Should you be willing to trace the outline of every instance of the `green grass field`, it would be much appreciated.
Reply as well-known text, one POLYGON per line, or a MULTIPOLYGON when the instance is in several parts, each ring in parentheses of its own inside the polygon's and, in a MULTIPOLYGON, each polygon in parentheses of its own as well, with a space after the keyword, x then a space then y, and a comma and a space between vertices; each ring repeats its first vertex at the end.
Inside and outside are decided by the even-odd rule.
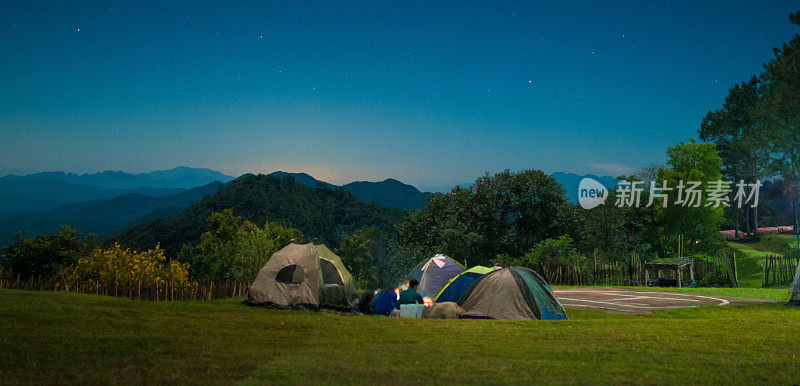
POLYGON ((243 306, 235 300, 157 303, 79 294, 0 290, 0 383, 298 383, 449 383, 468 382, 491 383, 659 383, 663 384, 708 383, 796 383, 800 376, 800 308, 777 304, 680 309, 643 316, 622 315, 590 310, 569 310, 569 321, 420 320, 273 310, 243 306))
MULTIPOLYGON (((727 242, 728 246, 736 252, 736 257, 739 283, 740 287, 744 287, 757 288, 762 286, 763 266, 763 258, 769 255, 779 254, 797 250, 795 235, 767 235, 762 237, 760 241, 756 243, 747 243, 727 242)), ((788 288, 788 285, 784 285, 777 288, 788 288)))

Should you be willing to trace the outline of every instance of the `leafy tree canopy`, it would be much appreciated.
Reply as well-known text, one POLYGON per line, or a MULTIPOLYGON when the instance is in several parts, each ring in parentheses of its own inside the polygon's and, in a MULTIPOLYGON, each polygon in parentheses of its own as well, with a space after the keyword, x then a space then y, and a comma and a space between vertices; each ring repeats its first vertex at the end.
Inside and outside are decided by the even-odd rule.
POLYGON ((722 160, 717 152, 714 144, 691 141, 683 142, 667 150, 668 159, 667 166, 659 171, 659 181, 666 181, 671 190, 667 191, 668 197, 665 205, 661 200, 655 201, 662 229, 662 236, 667 246, 673 245, 679 235, 683 235, 687 242, 692 242, 696 251, 714 251, 721 246, 722 240, 719 232, 723 219, 723 207, 708 206, 710 196, 707 192, 711 186, 709 182, 722 180, 722 160), (689 190, 690 182, 700 182, 696 189, 700 191, 699 200, 691 203, 689 190), (684 190, 678 189, 682 181, 684 186, 684 190), (682 200, 687 201, 685 205, 677 203, 682 200))
POLYGON ((87 238, 86 242, 82 243, 73 229, 67 226, 62 226, 56 234, 38 236, 34 238, 26 238, 20 234, 13 243, 2 249, 4 257, 2 267, 8 273, 19 276, 24 279, 30 277, 49 276, 59 273, 63 268, 76 262, 79 256, 88 254, 97 244, 96 240, 92 237, 87 238))
POLYGON ((398 242, 402 248, 419 256, 429 256, 436 253, 444 253, 460 261, 467 266, 491 264, 497 255, 520 256, 541 240, 561 235, 571 227, 569 222, 571 205, 567 202, 563 188, 552 178, 539 170, 527 170, 516 173, 507 170, 494 175, 478 178, 471 188, 456 187, 450 193, 433 195, 425 207, 408 215, 400 227, 398 242))
POLYGON ((207 220, 209 230, 202 234, 200 240, 196 245, 185 244, 178 255, 178 260, 190 265, 192 278, 218 281, 229 280, 252 283, 260 268, 268 261, 272 254, 289 244, 303 239, 302 232, 276 223, 267 222, 262 229, 248 221, 233 215, 231 208, 218 213, 212 213, 207 220))

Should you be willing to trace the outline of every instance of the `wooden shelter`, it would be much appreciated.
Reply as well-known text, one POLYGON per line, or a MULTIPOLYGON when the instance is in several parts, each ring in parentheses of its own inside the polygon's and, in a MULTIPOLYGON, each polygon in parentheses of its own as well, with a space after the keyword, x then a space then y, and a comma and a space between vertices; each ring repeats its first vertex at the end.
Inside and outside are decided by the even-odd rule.
POLYGON ((655 261, 645 262, 642 268, 644 271, 644 284, 649 285, 651 278, 658 279, 671 278, 677 280, 677 287, 682 287, 685 276, 685 270, 688 269, 689 278, 690 282, 694 282, 694 262, 693 258, 683 258, 676 261, 655 261))

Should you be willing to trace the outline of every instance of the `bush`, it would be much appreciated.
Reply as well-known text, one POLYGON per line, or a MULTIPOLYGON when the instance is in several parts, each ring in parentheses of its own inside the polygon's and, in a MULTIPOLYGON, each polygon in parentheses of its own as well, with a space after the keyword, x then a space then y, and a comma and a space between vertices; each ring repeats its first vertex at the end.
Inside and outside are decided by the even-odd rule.
POLYGON ((189 276, 189 265, 173 261, 167 262, 162 249, 158 246, 154 249, 141 252, 121 248, 118 243, 107 249, 95 248, 88 256, 79 258, 75 264, 64 269, 61 275, 65 281, 119 283, 162 284, 168 282, 175 284, 183 284, 188 282, 189 276))
POLYGON ((522 266, 526 265, 526 261, 520 258, 514 258, 505 254, 498 254, 493 261, 493 265, 501 267, 518 266, 522 266))
POLYGON ((5 255, 2 268, 7 274, 20 276, 23 280, 32 277, 49 277, 59 273, 64 267, 73 264, 81 254, 88 253, 89 248, 93 248, 95 242, 93 238, 84 245, 78 240, 76 232, 68 226, 60 227, 58 233, 40 236, 33 238, 26 238, 21 235, 17 236, 14 242, 3 249, 1 254, 5 255))
POLYGON ((573 240, 568 236, 564 235, 556 239, 546 239, 542 241, 535 246, 524 256, 523 260, 531 267, 541 267, 547 270, 561 266, 567 266, 584 265, 586 261, 585 257, 578 253, 577 249, 573 246, 573 240))

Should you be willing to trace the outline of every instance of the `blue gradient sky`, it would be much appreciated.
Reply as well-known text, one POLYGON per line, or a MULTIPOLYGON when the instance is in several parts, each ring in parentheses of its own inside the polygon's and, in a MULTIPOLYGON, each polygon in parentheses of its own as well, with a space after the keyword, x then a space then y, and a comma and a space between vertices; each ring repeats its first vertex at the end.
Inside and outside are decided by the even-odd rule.
POLYGON ((759 71, 773 49, 799 31, 788 23, 788 14, 800 8, 796 1, 740 2, 657 1, 509 3, 421 2, 407 3, 357 2, 329 6, 316 2, 154 2, 128 1, 64 2, 4 1, 0 21, 0 174, 56 170, 92 172, 110 169, 138 172, 184 165, 211 168, 235 175, 247 172, 302 171, 335 183, 392 177, 427 188, 470 181, 487 171, 530 168, 580 173, 619 174, 652 163, 663 163, 665 147, 694 136, 704 113, 719 106, 729 87, 759 71))

